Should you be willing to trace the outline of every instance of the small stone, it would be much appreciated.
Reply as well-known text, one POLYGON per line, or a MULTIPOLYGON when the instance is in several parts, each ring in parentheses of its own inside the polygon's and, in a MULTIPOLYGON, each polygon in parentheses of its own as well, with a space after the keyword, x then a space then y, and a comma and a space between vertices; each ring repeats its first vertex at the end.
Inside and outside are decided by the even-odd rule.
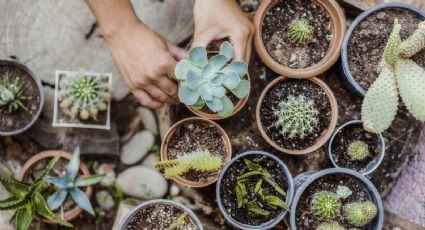
POLYGON ((155 168, 155 164, 160 160, 159 156, 155 155, 157 154, 152 153, 148 155, 143 161, 141 165, 147 167, 151 168, 155 168))
POLYGON ((170 195, 173 197, 178 196, 180 192, 180 188, 175 184, 173 183, 170 188, 170 195))
POLYGON ((9 118, 7 119, 6 120, 6 126, 10 127, 13 126, 13 120, 9 118))
POLYGON ((137 111, 143 122, 145 129, 150 131, 155 134, 158 134, 158 127, 156 117, 152 111, 152 110, 149 109, 144 107, 141 107, 137 109, 137 111))
POLYGON ((131 165, 136 163, 139 161, 147 154, 154 144, 155 140, 155 136, 154 135, 151 131, 145 130, 134 135, 134 137, 127 143, 123 146, 122 151, 121 158, 121 162, 127 165, 131 165))
POLYGON ((123 190, 124 194, 135 197, 145 199, 153 199, 163 197, 167 193, 168 187, 167 182, 159 171, 154 169, 142 166, 135 166, 127 169, 119 174, 117 179, 117 183, 123 190))
POLYGON ((17 158, 20 154, 21 156, 22 151, 22 147, 18 143, 14 143, 12 144, 8 146, 7 146, 6 150, 6 154, 12 156, 17 156, 17 158))
POLYGON ((96 193, 96 200, 101 209, 108 211, 112 209, 115 205, 114 199, 113 198, 109 192, 105 190, 102 190, 96 193))
POLYGON ((293 53, 294 54, 291 54, 289 61, 291 63, 295 62, 297 60, 297 56, 293 53))
POLYGON ((385 12, 379 12, 376 17, 379 19, 384 19, 385 15, 385 12))
POLYGON ((103 186, 107 187, 113 185, 115 181, 116 177, 116 175, 114 169, 114 165, 110 164, 102 163, 97 170, 97 173, 104 176, 100 183, 103 186))

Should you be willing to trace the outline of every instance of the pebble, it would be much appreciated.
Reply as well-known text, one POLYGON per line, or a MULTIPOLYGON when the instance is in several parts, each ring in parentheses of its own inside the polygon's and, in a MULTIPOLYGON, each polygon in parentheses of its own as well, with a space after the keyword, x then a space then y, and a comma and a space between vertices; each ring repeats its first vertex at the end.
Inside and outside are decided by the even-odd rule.
POLYGON ((379 19, 384 19, 385 15, 385 12, 379 12, 376 17, 379 19))
POLYGON ((110 164, 102 163, 97 170, 97 173, 104 176, 100 183, 103 186, 107 187, 113 185, 115 181, 116 177, 116 175, 114 169, 114 165, 110 164))
POLYGON ((155 134, 158 134, 158 127, 156 119, 156 117, 152 111, 152 110, 149 109, 144 107, 139 107, 137 110, 138 113, 141 117, 142 118, 145 129, 150 131, 155 134))
POLYGON ((113 198, 109 192, 105 190, 101 190, 96 193, 96 200, 101 209, 108 211, 112 209, 115 205, 114 199, 113 198))
POLYGON ((177 185, 173 183, 170 187, 170 196, 174 197, 179 195, 180 191, 180 189, 177 185))
POLYGON ((122 147, 121 161, 123 164, 130 165, 137 163, 139 161, 147 154, 154 144, 155 140, 155 136, 154 135, 151 131, 145 130, 134 135, 134 137, 127 143, 122 147))
POLYGON ((152 153, 147 156, 146 157, 143 161, 141 165, 147 167, 151 168, 155 168, 155 164, 159 161, 159 158, 156 154, 152 153))

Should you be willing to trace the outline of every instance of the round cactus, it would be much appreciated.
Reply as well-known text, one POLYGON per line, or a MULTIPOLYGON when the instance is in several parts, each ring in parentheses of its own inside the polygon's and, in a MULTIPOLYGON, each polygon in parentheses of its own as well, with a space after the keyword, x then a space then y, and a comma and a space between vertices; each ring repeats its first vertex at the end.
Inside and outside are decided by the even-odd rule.
POLYGON ((369 156, 369 150, 368 146, 365 142, 358 140, 357 141, 353 141, 348 147, 347 152, 351 159, 356 160, 362 160, 369 156))
POLYGON ((319 224, 317 228, 315 229, 318 230, 344 230, 344 229, 339 223, 335 222, 327 222, 319 224))
POLYGON ((0 109, 6 108, 8 112, 12 112, 16 111, 20 108, 25 109, 25 107, 23 103, 23 101, 27 99, 23 94, 23 91, 20 86, 18 78, 16 78, 14 82, 10 82, 8 73, 6 73, 4 79, 0 81, 0 109))
POLYGON ((346 186, 340 185, 337 187, 336 194, 338 198, 340 198, 345 199, 352 195, 352 190, 346 186))
POLYGON ((307 43, 312 39, 313 33, 313 27, 312 27, 304 20, 293 20, 289 26, 288 34, 290 39, 293 43, 303 44, 307 43))
POLYGON ((377 209, 376 205, 372 202, 371 201, 368 201, 364 202, 355 202, 347 204, 344 209, 346 219, 353 225, 357 227, 362 227, 369 223, 377 214, 377 209))
POLYGON ((336 194, 332 192, 326 191, 322 191, 315 193, 311 202, 311 208, 314 214, 315 215, 320 218, 323 219, 329 220, 334 218, 339 214, 341 206, 341 204, 336 194))

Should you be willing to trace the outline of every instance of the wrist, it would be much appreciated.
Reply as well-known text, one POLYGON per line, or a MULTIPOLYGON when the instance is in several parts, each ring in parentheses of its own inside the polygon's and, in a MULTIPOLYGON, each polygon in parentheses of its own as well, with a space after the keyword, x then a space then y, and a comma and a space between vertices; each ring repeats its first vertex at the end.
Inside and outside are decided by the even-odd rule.
POLYGON ((105 39, 105 40, 109 40, 126 31, 130 31, 132 27, 134 29, 135 26, 140 26, 140 25, 144 26, 144 25, 136 16, 134 17, 122 18, 119 20, 112 20, 108 22, 100 23, 99 22, 99 26, 102 32, 102 34, 105 39))

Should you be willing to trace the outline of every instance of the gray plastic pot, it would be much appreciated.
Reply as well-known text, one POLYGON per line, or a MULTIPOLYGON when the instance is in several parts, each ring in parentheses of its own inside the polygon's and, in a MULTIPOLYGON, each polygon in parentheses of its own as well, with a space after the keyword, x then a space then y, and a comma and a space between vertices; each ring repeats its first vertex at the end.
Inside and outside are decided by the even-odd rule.
POLYGON ((382 202, 381 197, 379 193, 371 181, 361 174, 352 170, 344 168, 331 168, 315 172, 306 172, 301 174, 295 178, 294 182, 296 186, 296 192, 292 204, 290 214, 290 220, 291 230, 297 230, 296 219, 296 213, 299 201, 302 195, 307 188, 315 181, 320 178, 324 176, 335 174, 343 174, 351 176, 357 179, 357 180, 363 187, 363 191, 365 192, 368 199, 376 204, 378 210, 376 218, 363 230, 381 230, 383 225, 384 217, 384 211, 382 202))
MULTIPOLYGON (((373 159, 373 160, 367 165, 368 166, 361 171, 358 172, 364 175, 367 175, 371 173, 379 167, 379 166, 382 162, 384 158, 385 152, 385 140, 381 134, 374 134, 377 135, 380 141, 379 147, 380 149, 380 154, 373 159)), ((331 137, 327 149, 328 157, 332 163, 336 168, 342 167, 338 165, 335 161, 332 154, 333 148, 332 150, 333 142, 335 138, 341 130, 348 126, 353 125, 362 124, 364 123, 360 120, 354 120, 346 123, 337 128, 336 130, 331 137)))
POLYGON ((40 92, 40 102, 38 110, 32 120, 25 126, 17 130, 6 132, 4 132, 0 131, 0 136, 10 136, 19 134, 29 129, 36 121, 39 117, 43 108, 44 104, 44 92, 41 81, 33 71, 27 66, 23 64, 16 60, 7 58, 0 59, 0 64, 13 65, 23 70, 29 74, 37 84, 39 92, 40 92))
POLYGON ((221 188, 221 183, 224 175, 232 164, 239 159, 244 158, 248 156, 266 156, 272 159, 276 162, 281 166, 286 177, 287 177, 288 185, 286 200, 286 204, 290 207, 294 193, 294 188, 293 183, 292 176, 289 170, 285 164, 277 157, 267 152, 261 151, 247 151, 235 157, 225 165, 220 174, 218 181, 216 185, 216 196, 218 205, 221 212, 227 221, 229 223, 233 226, 240 229, 247 230, 264 230, 273 228, 276 225, 281 222, 286 215, 288 211, 283 210, 277 217, 267 222, 257 226, 250 225, 241 223, 234 219, 226 210, 221 200, 221 196, 220 192, 221 188))
POLYGON ((348 46, 351 35, 357 26, 360 22, 371 14, 382 9, 389 8, 400 8, 404 9, 409 10, 416 13, 423 19, 425 19, 425 12, 411 5, 403 3, 381 3, 383 4, 378 4, 366 11, 359 15, 351 24, 346 33, 342 44, 340 65, 342 74, 343 82, 344 86, 357 95, 363 98, 366 92, 358 83, 354 78, 350 70, 348 62, 348 46))
POLYGON ((128 214, 125 217, 121 222, 118 228, 120 230, 125 230, 126 226, 133 217, 141 210, 146 208, 150 206, 161 204, 174 206, 183 211, 186 212, 193 221, 197 227, 197 230, 203 230, 203 228, 202 224, 194 212, 187 207, 181 204, 171 200, 161 199, 154 199, 156 200, 152 200, 144 202, 136 207, 128 214))

